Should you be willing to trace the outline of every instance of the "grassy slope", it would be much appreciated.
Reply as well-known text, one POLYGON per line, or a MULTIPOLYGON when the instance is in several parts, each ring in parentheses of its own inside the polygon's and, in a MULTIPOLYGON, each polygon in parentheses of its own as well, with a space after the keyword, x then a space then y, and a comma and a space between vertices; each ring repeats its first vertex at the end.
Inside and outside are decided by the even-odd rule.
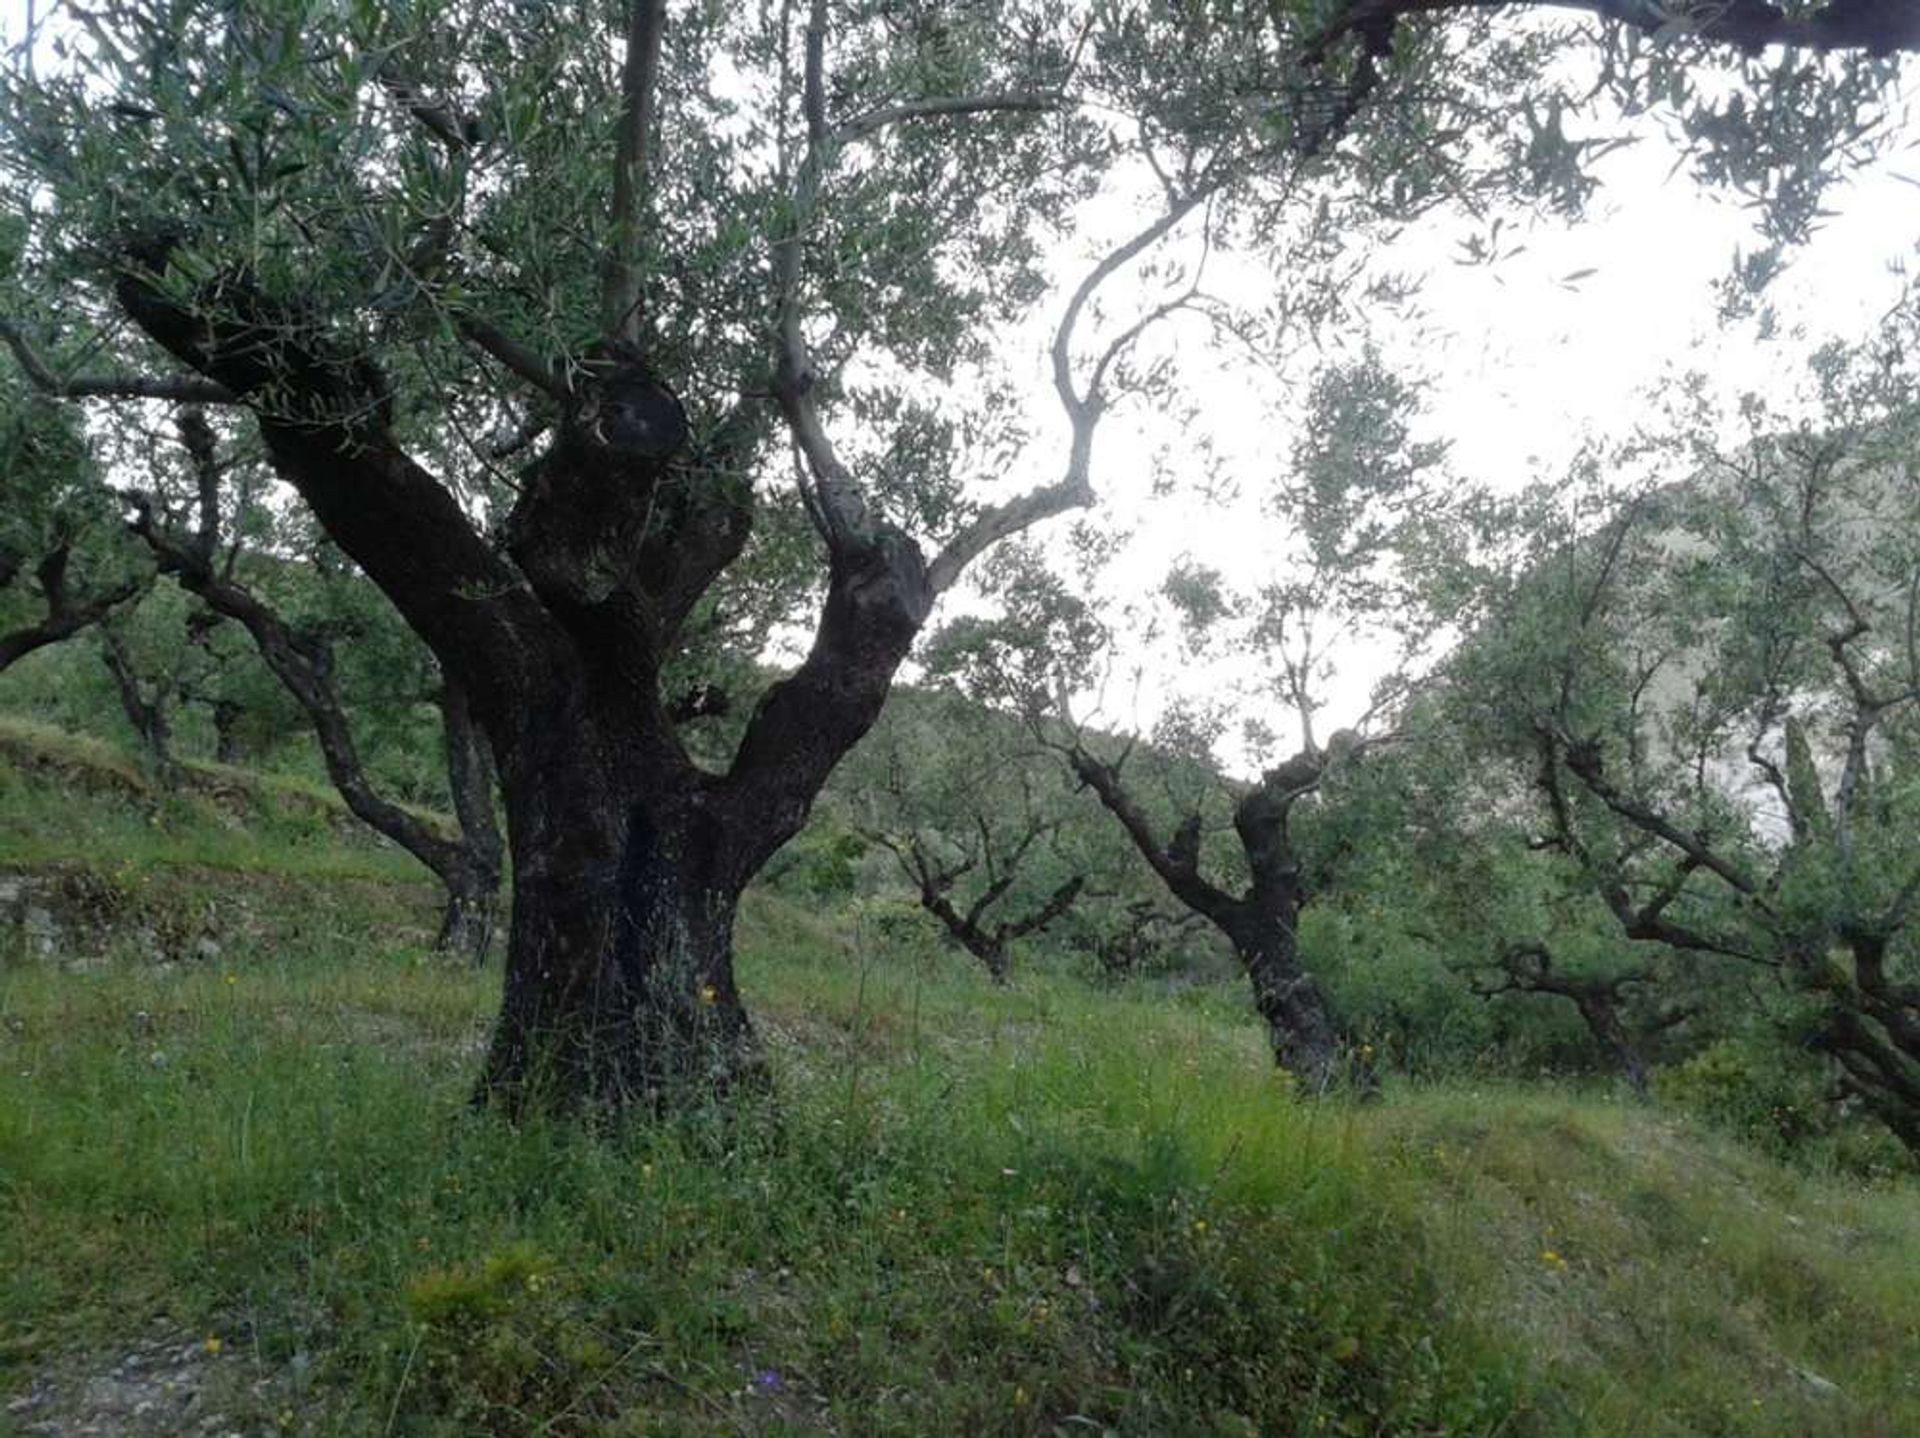
MULTIPOLYGON (((1399 1094, 1366 1111, 1288 1101, 1234 995, 1110 995, 1042 975, 995 994, 966 965, 905 963, 867 938, 859 922, 756 897, 742 923, 743 979, 780 1063, 779 1110, 664 1132, 507 1131, 464 1105, 498 980, 442 968, 390 934, 421 899, 389 855, 307 838, 250 843, 222 883, 271 872, 337 921, 208 965, 0 969, 0 1392, 48 1369, 81 1371, 156 1319, 219 1340, 238 1389, 268 1423, 312 1433, 1071 1433, 1898 1434, 1920 1431, 1920 1193, 1910 1184, 1871 1189, 1787 1170, 1664 1115, 1558 1092, 1444 1089, 1399 1094)), ((96 862, 132 844, 155 882, 206 886, 225 822, 192 806, 159 817, 111 787, 16 762, 0 798, 0 855, 16 865, 20 814, 62 812, 96 862)))

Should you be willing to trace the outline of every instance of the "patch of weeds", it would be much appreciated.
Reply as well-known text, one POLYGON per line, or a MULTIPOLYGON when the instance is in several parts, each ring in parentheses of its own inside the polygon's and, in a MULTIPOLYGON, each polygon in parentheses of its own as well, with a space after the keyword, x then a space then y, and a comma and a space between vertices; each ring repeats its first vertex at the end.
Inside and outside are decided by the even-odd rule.
POLYGON ((472 1262, 426 1270, 404 1283, 403 1304, 414 1337, 410 1357, 403 1370, 396 1410, 469 1425, 464 1431, 496 1433, 531 1431, 554 1434, 596 1431, 595 1425, 618 1414, 607 1383, 634 1345, 619 1346, 588 1319, 589 1305, 578 1277, 529 1243, 511 1243, 472 1262))

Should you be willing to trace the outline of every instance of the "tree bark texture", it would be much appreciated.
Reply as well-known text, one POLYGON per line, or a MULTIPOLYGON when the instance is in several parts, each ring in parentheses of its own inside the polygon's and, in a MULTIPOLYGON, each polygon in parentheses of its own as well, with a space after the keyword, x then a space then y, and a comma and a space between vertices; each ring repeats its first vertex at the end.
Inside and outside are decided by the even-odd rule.
POLYGON ((1252 881, 1238 896, 1219 888, 1201 875, 1199 815, 1192 816, 1164 843, 1123 784, 1117 768, 1076 747, 1068 756, 1076 774, 1114 816, 1174 897, 1210 922, 1229 940, 1249 979, 1256 1009, 1266 1024, 1276 1063, 1293 1075, 1304 1091, 1318 1095, 1345 1083, 1370 1093, 1374 1085, 1370 1070, 1355 1062, 1322 988, 1300 957, 1298 924, 1311 895, 1295 847, 1291 824, 1296 804, 1317 786, 1324 769, 1324 755, 1307 752, 1268 772, 1236 805, 1233 821, 1248 863, 1252 881))
POLYGON ((835 537, 814 645, 798 669, 763 694, 724 773, 701 768, 683 746, 660 683, 693 605, 742 549, 754 518, 749 462, 770 428, 762 407, 736 410, 698 446, 678 397, 630 346, 611 342, 570 372, 547 447, 523 472, 520 498, 495 544, 476 530, 452 494, 399 446, 382 375, 365 357, 337 352, 328 336, 254 298, 243 275, 226 278, 204 306, 190 308, 153 277, 167 262, 164 244, 132 256, 116 293, 146 335, 251 407, 274 470, 299 492, 330 537, 383 590, 462 690, 492 753, 505 803, 514 890, 504 1000, 477 1096, 506 1110, 699 1106, 764 1081, 765 1065, 732 975, 732 930, 739 896, 755 872, 800 828, 831 769, 876 720, 895 672, 932 605, 926 560, 912 539, 885 521, 835 537))

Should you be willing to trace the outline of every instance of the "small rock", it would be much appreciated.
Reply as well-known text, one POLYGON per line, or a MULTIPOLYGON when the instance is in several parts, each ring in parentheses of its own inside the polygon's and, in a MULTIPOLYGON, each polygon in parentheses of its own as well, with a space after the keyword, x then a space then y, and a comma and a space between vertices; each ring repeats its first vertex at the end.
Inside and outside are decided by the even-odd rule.
POLYGON ((1790 1369, 1794 1376, 1812 1392, 1823 1397, 1838 1396, 1841 1390, 1837 1384, 1809 1369, 1795 1367, 1790 1369))

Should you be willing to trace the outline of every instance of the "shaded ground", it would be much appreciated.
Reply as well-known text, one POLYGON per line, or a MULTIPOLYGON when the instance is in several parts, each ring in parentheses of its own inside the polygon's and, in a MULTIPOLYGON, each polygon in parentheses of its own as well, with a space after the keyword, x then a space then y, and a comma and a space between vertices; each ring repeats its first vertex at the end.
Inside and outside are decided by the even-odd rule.
POLYGON ((219 1341, 190 1335, 161 1323, 147 1337, 122 1351, 71 1357, 39 1369, 23 1390, 6 1402, 0 1432, 27 1438, 265 1438, 299 1431, 297 1381, 304 1364, 296 1361, 284 1375, 261 1378, 246 1359, 229 1353, 219 1341))

